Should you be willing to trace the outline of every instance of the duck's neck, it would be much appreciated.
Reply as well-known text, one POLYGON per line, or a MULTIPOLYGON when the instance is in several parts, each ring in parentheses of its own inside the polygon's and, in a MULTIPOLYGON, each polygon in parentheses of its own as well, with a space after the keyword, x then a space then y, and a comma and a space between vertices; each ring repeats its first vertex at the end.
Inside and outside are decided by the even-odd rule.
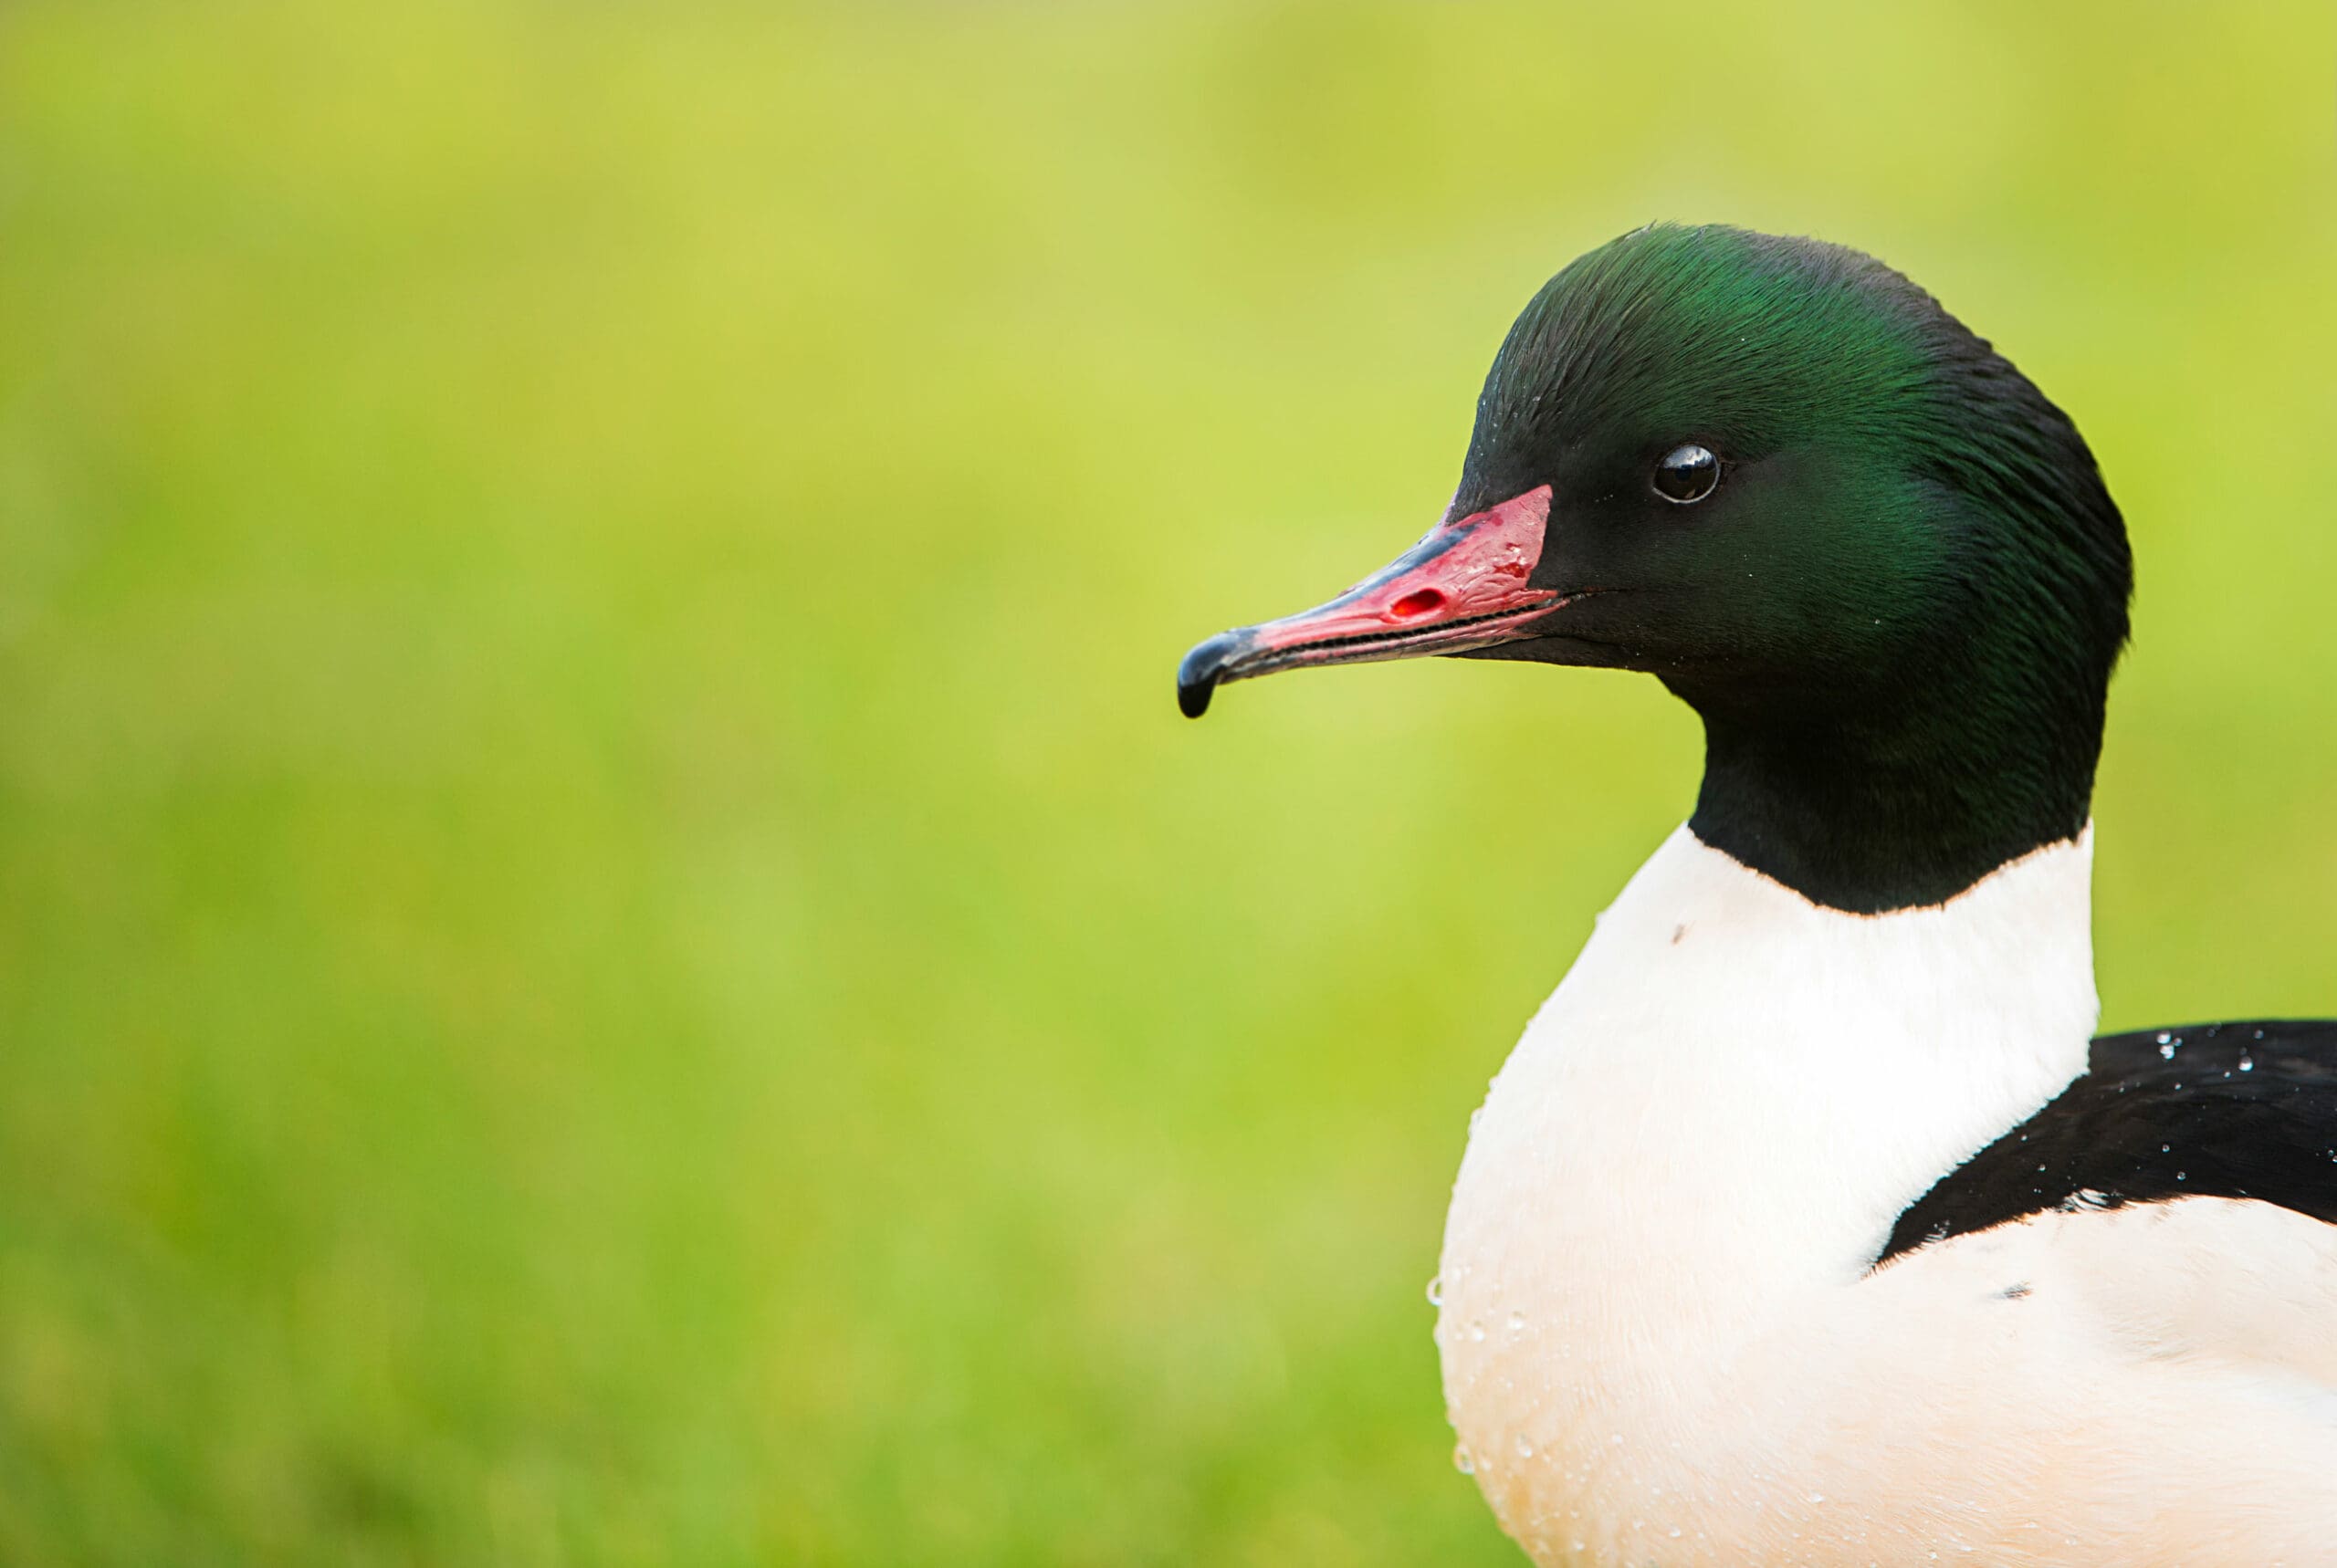
POLYGON ((2101 731, 2101 695, 2080 690, 2047 703, 1965 672, 1939 683, 1946 701, 1902 705, 1883 698, 1821 708, 1805 702, 1747 700, 1741 692, 1695 703, 1706 728, 1706 768, 1691 828, 1701 841, 1823 906, 1862 915, 1941 904, 2041 847, 2072 841, 2085 827, 2101 731))
MULTIPOLYGON (((1714 1322, 1818 1281, 1851 1280, 1873 1261, 1899 1213, 1937 1178, 2047 1102, 2083 1069, 2095 1014, 2089 914, 2091 832, 2004 866, 1945 904, 1865 917, 1819 906, 1681 831, 1631 879, 1502 1073, 1472 1142, 1453 1216, 1469 1240, 1447 1266, 1493 1263, 1493 1251, 1548 1249, 1551 1267, 1578 1271, 1595 1258, 1621 1322, 1640 1291, 1669 1290, 1711 1336, 1728 1337, 1714 1322)), ((1584 1312, 1606 1310, 1577 1290, 1584 1312)))

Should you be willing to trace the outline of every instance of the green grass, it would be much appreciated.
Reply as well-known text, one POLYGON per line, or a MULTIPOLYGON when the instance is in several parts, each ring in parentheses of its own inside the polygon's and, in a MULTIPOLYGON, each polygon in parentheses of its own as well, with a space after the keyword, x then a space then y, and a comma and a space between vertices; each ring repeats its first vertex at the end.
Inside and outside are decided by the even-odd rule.
POLYGON ((2110 1024, 2337 1008, 2337 504, 2325 455, 2337 417, 2337 156, 2327 6, 1690 7, 1656 19, 1535 5, 178 5, 27 0, 0 11, 0 1561, 101 1563, 1499 1563, 1515 1560, 1449 1455, 1423 1292, 1468 1110, 1592 916, 1692 799, 1696 734, 1651 682, 1434 663, 1242 687, 1196 727, 1170 702, 1172 663, 1197 636, 1335 589, 1419 532, 1450 492, 1482 370, 1514 309, 1557 264, 1648 217, 1720 218, 1851 241, 1909 268, 2076 413, 2132 518, 2143 583, 2100 797, 2101 976, 2110 1024))

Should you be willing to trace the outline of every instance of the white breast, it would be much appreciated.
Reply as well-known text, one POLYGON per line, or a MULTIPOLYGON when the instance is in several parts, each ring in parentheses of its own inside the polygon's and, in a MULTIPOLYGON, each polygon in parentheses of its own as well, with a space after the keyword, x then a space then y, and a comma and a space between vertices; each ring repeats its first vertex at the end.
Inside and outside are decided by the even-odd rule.
POLYGON ((1456 1181, 1442 1260, 1440 1326, 1448 1405, 1466 1458, 1504 1523, 1541 1563, 1765 1564, 1927 1562, 1927 1552, 1993 1563, 2337 1563, 2337 1398, 2296 1354, 2243 1356, 2223 1315, 2258 1298, 2265 1259, 2281 1257, 2285 1343, 2337 1343, 2337 1228, 2258 1204, 2206 1202, 2045 1218, 1925 1249, 1869 1276, 1895 1216, 1948 1169, 2038 1108, 2083 1069, 2096 1010, 2089 934, 2090 836, 2025 857, 1942 907, 1867 918, 1817 907, 1681 829, 1633 878, 1493 1084, 1456 1181), (2184 1291, 2142 1282, 2205 1276, 2228 1282, 2184 1291))

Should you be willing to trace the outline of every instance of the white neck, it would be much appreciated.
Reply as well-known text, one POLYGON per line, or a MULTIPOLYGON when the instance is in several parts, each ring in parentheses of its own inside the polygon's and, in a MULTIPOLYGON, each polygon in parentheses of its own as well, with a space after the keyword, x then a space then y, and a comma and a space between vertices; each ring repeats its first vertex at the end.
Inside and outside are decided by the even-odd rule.
POLYGON ((1445 1338, 1495 1327, 1515 1311, 1557 1315, 1576 1353, 1610 1375, 1692 1376, 1698 1357, 1725 1357, 1807 1289, 1856 1278, 1874 1260, 1897 1215, 1949 1169, 2029 1114, 2081 1071, 2097 1012, 2090 936, 2091 831, 2012 862, 1944 905, 1865 917, 1821 907, 1703 843, 1682 826, 1626 886, 1493 1084, 1457 1181, 1444 1253, 1445 1338))

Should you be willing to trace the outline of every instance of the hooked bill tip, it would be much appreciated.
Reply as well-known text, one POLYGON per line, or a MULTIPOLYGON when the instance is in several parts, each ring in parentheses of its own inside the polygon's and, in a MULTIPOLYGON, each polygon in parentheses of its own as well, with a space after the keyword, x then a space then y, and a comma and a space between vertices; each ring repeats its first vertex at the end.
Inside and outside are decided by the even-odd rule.
POLYGON ((1212 676, 1200 681, 1190 683, 1180 681, 1178 689, 1178 700, 1180 710, 1187 718, 1198 718, 1203 716, 1209 707, 1216 682, 1212 676))
POLYGON ((1180 710, 1188 718, 1198 718, 1207 711, 1215 688, 1228 665, 1247 647, 1248 639, 1241 630, 1218 634, 1193 647, 1181 661, 1178 674, 1178 698, 1180 710))

